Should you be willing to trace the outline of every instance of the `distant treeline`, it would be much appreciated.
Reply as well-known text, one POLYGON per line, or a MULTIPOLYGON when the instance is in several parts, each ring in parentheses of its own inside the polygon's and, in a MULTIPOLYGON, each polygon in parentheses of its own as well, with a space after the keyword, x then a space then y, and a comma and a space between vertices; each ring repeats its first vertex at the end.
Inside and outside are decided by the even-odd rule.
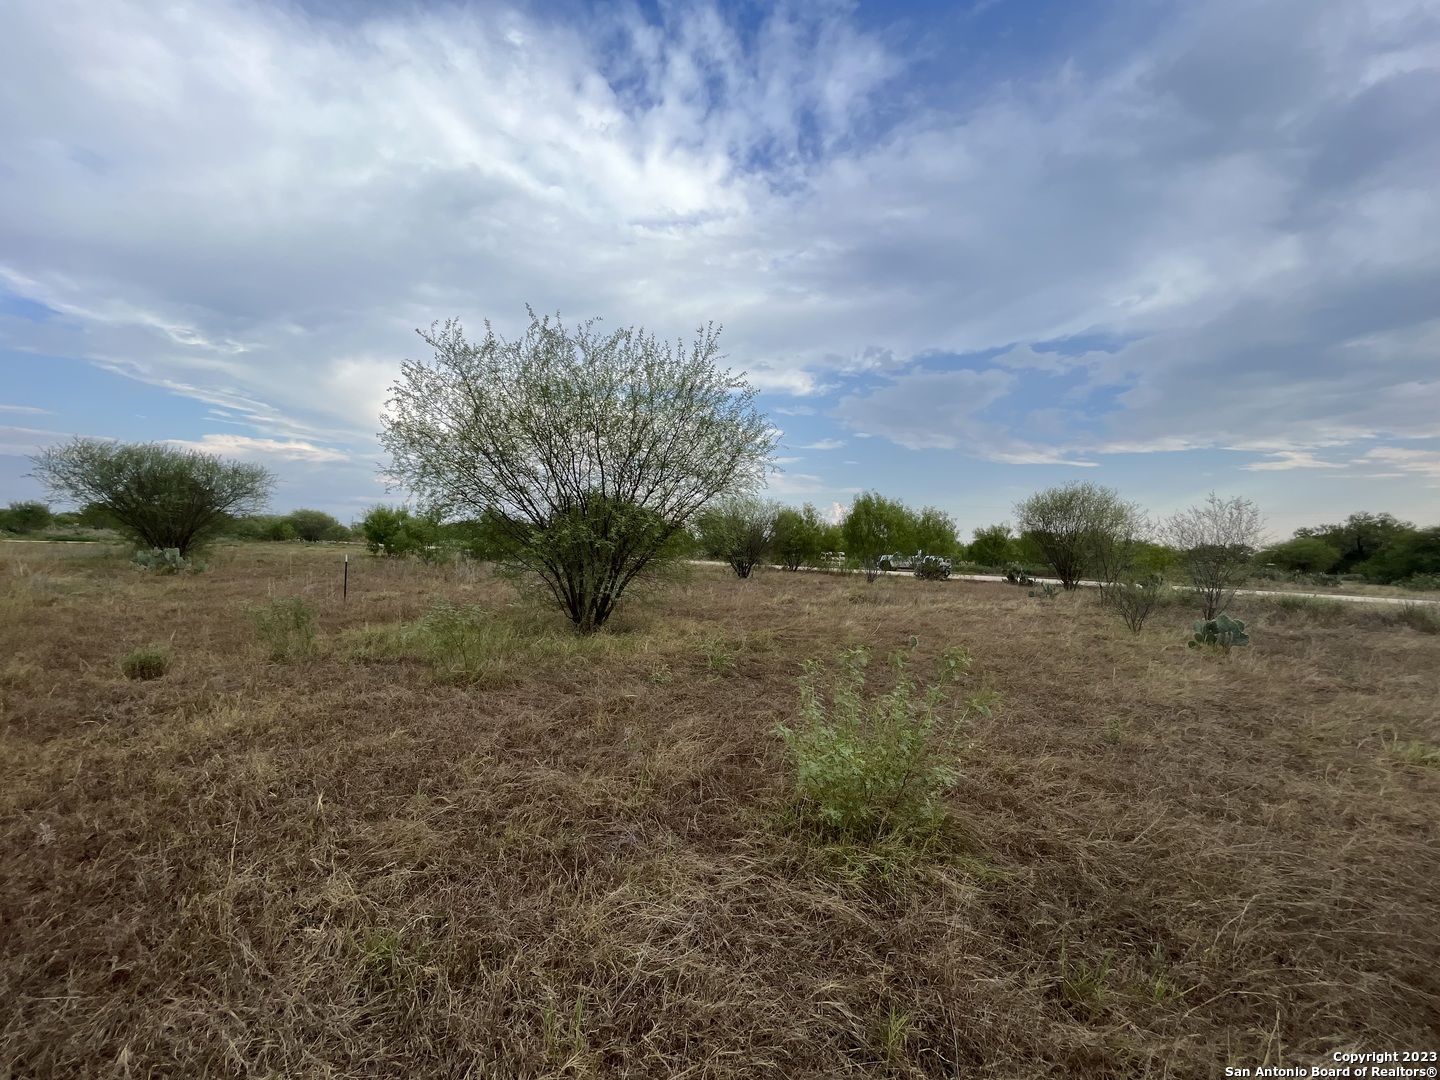
MULTIPOLYGON (((1001 523, 975 529, 970 543, 961 542, 952 517, 930 506, 918 510, 872 491, 859 495, 840 522, 826 521, 812 504, 798 508, 752 499, 743 509, 745 525, 757 538, 759 556, 792 569, 827 564, 838 551, 862 559, 888 553, 930 553, 984 569, 1001 569, 1016 564, 1044 572, 1046 560, 1034 538, 1001 523)), ((1378 583, 1440 587, 1440 526, 1420 527, 1385 513, 1356 512, 1338 523, 1299 528, 1290 539, 1254 552, 1253 561, 1258 575, 1348 576, 1378 583)), ((374 555, 447 558, 461 552, 478 559, 493 558, 496 551, 494 524, 481 520, 450 522, 400 506, 376 505, 350 526, 324 511, 300 508, 283 515, 255 515, 231 519, 221 535, 248 541, 363 542, 374 555)), ((109 525, 105 512, 93 506, 72 512, 53 512, 46 502, 32 501, 12 502, 0 512, 0 531, 12 536, 73 538, 84 530, 105 530, 109 525)), ((677 540, 691 554, 714 554, 726 523, 712 513, 677 540)), ((1139 544, 1139 569, 1163 575, 1180 565, 1180 551, 1159 543, 1139 544)))

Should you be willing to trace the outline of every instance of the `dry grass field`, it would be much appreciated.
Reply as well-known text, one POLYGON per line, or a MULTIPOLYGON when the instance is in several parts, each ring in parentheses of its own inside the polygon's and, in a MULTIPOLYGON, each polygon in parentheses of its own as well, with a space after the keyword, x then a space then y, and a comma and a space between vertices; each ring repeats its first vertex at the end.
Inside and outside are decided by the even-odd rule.
POLYGON ((274 545, 222 548, 199 576, 147 576, 115 558, 4 551, 0 570, 0 1077, 1218 1077, 1227 1065, 1310 1065, 1338 1050, 1440 1049, 1440 633, 1414 611, 1256 600, 1239 605, 1255 643, 1226 657, 1184 647, 1192 613, 1167 609, 1134 637, 1087 593, 1041 602, 1010 586, 770 572, 745 582, 713 566, 623 609, 609 632, 578 641, 561 620, 483 572, 352 558, 349 600, 340 600, 338 551, 274 545), (974 659, 965 686, 1000 693, 993 715, 972 722, 947 829, 923 842, 836 842, 796 823, 792 773, 775 725, 795 719, 801 661, 865 643, 881 655, 914 636, 922 660, 962 644, 974 659), (458 673, 413 652, 401 630, 441 601, 484 609, 483 649, 458 673), (297 595, 314 607, 314 646, 275 660, 259 647, 250 608, 297 595), (152 644, 171 659, 160 678, 127 678, 121 658, 152 644))

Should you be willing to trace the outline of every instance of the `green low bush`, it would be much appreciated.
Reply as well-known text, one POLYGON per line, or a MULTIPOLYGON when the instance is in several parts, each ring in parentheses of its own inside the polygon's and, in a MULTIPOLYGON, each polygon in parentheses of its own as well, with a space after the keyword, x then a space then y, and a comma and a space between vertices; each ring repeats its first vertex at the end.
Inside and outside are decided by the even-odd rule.
POLYGON ((866 674, 870 651, 861 647, 841 652, 837 672, 826 693, 826 666, 818 660, 807 661, 800 681, 801 719, 796 725, 778 727, 796 770, 797 792, 803 812, 812 813, 827 832, 850 838, 870 838, 885 834, 925 833, 944 819, 939 797, 958 781, 958 745, 968 713, 987 713, 993 697, 985 692, 973 696, 957 709, 942 713, 953 685, 966 673, 970 661, 963 648, 948 649, 940 659, 934 683, 922 691, 907 671, 907 651, 897 651, 889 658, 896 677, 892 690, 867 699, 866 674))
POLYGON ((410 637, 413 646, 444 678, 465 682, 478 681, 491 671, 497 662, 516 650, 515 632, 479 607, 454 607, 448 604, 440 604, 433 608, 411 628, 410 637))
POLYGON ((126 678, 134 680, 151 680, 160 678, 168 672, 172 659, 169 650, 163 646, 155 645, 148 645, 130 652, 121 658, 120 667, 126 678))

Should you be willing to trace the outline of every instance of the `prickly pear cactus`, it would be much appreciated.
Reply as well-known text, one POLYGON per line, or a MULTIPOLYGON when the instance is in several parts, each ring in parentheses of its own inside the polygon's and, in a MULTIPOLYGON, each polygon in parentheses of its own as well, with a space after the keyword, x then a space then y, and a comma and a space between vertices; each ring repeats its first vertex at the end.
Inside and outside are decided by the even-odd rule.
POLYGON ((133 561, 140 568, 157 572, 173 574, 188 570, 200 569, 200 565, 193 560, 183 557, 177 548, 142 550, 135 553, 133 561))
POLYGON ((1245 625, 1243 621, 1232 619, 1222 613, 1214 619, 1196 621, 1193 625, 1194 635, 1187 644, 1191 648, 1207 647, 1216 648, 1227 654, 1233 646, 1247 646, 1250 642, 1250 638, 1245 632, 1245 625))

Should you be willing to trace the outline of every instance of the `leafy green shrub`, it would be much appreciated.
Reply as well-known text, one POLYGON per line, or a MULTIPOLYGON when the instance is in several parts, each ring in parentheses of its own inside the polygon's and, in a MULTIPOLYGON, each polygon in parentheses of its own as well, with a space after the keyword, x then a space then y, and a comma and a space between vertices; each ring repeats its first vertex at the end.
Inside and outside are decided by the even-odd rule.
POLYGON ((165 647, 157 645, 148 645, 130 652, 121 658, 120 666, 125 677, 134 680, 151 680, 160 678, 168 672, 171 662, 171 654, 165 647))
POLYGON ((967 547, 966 556, 968 561, 983 567, 1002 567, 1014 561, 1016 547, 1009 523, 1002 524, 975 529, 972 543, 967 547))
POLYGON ((27 534, 42 531, 54 523, 54 516, 51 512, 48 504, 37 500, 10 502, 6 509, 0 511, 0 530, 21 534, 27 534))
POLYGON ((198 572, 204 570, 204 563, 196 559, 184 557, 178 548, 173 548, 143 550, 137 551, 133 557, 133 563, 139 568, 163 574, 177 574, 185 571, 198 572))
POLYGON ((441 604, 432 608, 415 626, 413 634, 421 654, 447 678, 472 682, 484 676, 491 667, 496 656, 508 651, 512 645, 513 631, 496 623, 488 613, 477 607, 456 608, 448 604, 441 604))
POLYGON ((433 515, 413 515, 408 508, 378 505, 367 510, 358 527, 370 553, 402 558, 407 554, 432 555, 441 542, 441 526, 438 518, 433 515))
POLYGON ((1198 620, 1193 625, 1194 635, 1187 644, 1191 648, 1207 647, 1217 648, 1227 656, 1232 647, 1247 646, 1250 642, 1249 636, 1245 633, 1245 623, 1222 614, 1211 620, 1198 620))
POLYGON ((1262 566, 1277 568, 1284 571, 1296 571, 1307 574, 1320 574, 1330 570, 1341 561, 1341 553, 1336 547, 1316 537, 1300 536, 1260 552, 1256 557, 1256 562, 1262 566))
POLYGON ((249 607, 249 614, 256 627, 258 642, 271 661, 281 662, 313 656, 315 649, 314 613, 310 604, 300 596, 273 598, 267 605, 249 607))
POLYGON ((351 534, 349 529, 332 516, 322 511, 301 508, 293 511, 284 519, 298 538, 308 543, 314 543, 322 541, 341 541, 350 539, 351 534))
POLYGON ((1416 574, 1397 582, 1398 587, 1419 591, 1427 591, 1440 590, 1440 573, 1431 573, 1427 574, 1416 574))
POLYGON ((957 782, 959 775, 954 763, 957 739, 967 712, 988 713, 991 695, 976 694, 945 724, 937 711, 948 699, 949 686, 963 677, 971 661, 962 648, 951 648, 941 656, 935 682, 922 692, 906 671, 906 652, 898 650, 889 657, 897 678, 891 691, 867 701, 865 691, 869 650, 862 647, 840 653, 840 670, 827 697, 821 690, 826 667, 818 660, 807 661, 800 681, 801 723, 777 728, 796 766, 797 792, 804 808, 814 812, 826 830, 848 837, 874 837, 882 834, 926 831, 944 818, 938 797, 957 782))

